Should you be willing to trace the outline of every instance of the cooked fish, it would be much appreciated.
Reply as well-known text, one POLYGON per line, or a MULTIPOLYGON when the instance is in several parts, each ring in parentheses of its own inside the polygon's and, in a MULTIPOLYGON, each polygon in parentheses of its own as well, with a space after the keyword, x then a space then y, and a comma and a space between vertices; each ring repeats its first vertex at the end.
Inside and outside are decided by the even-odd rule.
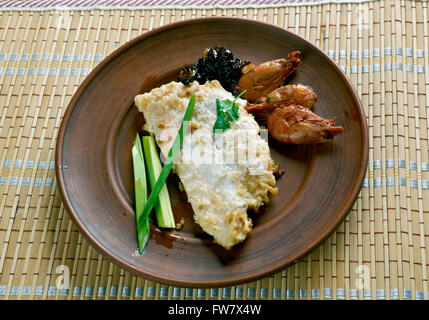
POLYGON ((252 116, 245 111, 246 101, 238 98, 236 102, 239 107, 239 119, 231 123, 231 127, 222 133, 213 134, 213 127, 217 117, 216 98, 233 100, 234 96, 223 88, 216 79, 203 85, 193 82, 187 86, 178 82, 172 82, 135 97, 135 104, 145 117, 144 129, 154 134, 157 143, 163 155, 166 156, 176 136, 191 95, 196 95, 196 103, 189 133, 185 135, 182 150, 172 169, 180 179, 194 212, 194 218, 204 231, 213 236, 215 242, 228 249, 244 240, 252 229, 252 222, 246 213, 250 209, 256 211, 263 205, 269 202, 270 194, 277 194, 276 181, 273 173, 274 163, 271 157, 267 141, 260 136, 260 128, 252 116))

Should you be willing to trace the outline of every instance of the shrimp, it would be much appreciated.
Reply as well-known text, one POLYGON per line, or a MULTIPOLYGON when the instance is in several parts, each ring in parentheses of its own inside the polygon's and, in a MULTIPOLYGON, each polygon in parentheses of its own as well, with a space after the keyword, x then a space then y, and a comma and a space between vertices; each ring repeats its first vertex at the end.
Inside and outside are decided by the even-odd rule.
POLYGON ((256 103, 283 104, 286 105, 300 105, 312 109, 318 99, 317 95, 311 87, 301 84, 290 84, 288 85, 282 86, 276 89, 262 97, 256 100, 256 103))
POLYGON ((312 109, 314 105, 317 101, 318 97, 311 87, 300 84, 292 84, 283 86, 276 89, 264 96, 258 99, 255 104, 249 103, 247 104, 246 109, 249 113, 253 114, 256 120, 262 123, 264 123, 273 110, 280 106, 295 105, 300 105, 312 109))
POLYGON ((245 65, 241 70, 242 74, 239 80, 235 91, 238 93, 246 90, 242 97, 242 98, 252 102, 256 101, 259 98, 271 92, 283 84, 288 76, 302 63, 299 57, 300 51, 289 53, 289 54, 287 59, 279 59, 266 62, 258 65, 252 64, 245 65))
POLYGON ((309 144, 329 142, 332 141, 334 136, 340 134, 345 130, 340 126, 336 126, 332 119, 324 119, 315 114, 306 107, 295 105, 277 107, 267 118, 267 125, 270 135, 275 139, 283 143, 298 144, 309 144))
POLYGON ((254 104, 248 103, 245 108, 247 112, 253 115, 256 121, 260 123, 261 124, 265 124, 266 121, 269 115, 277 108, 283 106, 287 106, 285 105, 278 104, 262 103, 254 104))

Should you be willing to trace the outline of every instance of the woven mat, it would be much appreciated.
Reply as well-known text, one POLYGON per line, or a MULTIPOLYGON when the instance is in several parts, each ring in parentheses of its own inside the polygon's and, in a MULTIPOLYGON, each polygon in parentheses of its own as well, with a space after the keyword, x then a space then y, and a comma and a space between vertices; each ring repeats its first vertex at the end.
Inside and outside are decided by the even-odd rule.
POLYGON ((332 3, 312 5, 253 8, 196 9, 90 10, 0 11, 0 299, 301 299, 428 299, 429 215, 429 158, 428 148, 429 74, 428 4, 424 2, 392 1, 343 4, 332 3), (65 110, 71 97, 90 70, 117 47, 147 30, 179 20, 213 15, 241 17, 269 22, 296 32, 313 42, 336 60, 353 82, 362 100, 368 120, 370 141, 368 172, 357 201, 344 221, 325 242, 294 265, 270 277, 238 286, 216 289, 179 288, 152 282, 132 275, 104 258, 88 244, 73 224, 62 204, 55 177, 54 153, 57 133, 65 110), (56 289, 62 284, 68 284, 68 289, 56 289))

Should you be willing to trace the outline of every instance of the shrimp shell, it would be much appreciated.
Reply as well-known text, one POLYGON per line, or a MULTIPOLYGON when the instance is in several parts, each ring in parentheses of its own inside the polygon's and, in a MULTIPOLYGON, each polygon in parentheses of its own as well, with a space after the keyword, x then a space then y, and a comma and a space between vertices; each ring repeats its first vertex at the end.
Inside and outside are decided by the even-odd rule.
POLYGON ((270 135, 275 139, 283 143, 298 144, 306 144, 323 143, 332 141, 334 136, 340 134, 345 130, 340 126, 336 126, 333 120, 322 118, 315 114, 307 108, 295 105, 277 107, 267 118, 267 125, 270 135))

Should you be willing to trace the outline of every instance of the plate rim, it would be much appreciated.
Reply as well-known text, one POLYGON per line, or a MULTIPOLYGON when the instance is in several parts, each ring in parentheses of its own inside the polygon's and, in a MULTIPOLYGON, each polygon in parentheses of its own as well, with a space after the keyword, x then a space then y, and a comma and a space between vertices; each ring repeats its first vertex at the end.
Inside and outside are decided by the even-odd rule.
POLYGON ((313 43, 297 33, 270 23, 236 17, 203 17, 174 22, 155 28, 136 37, 126 42, 108 55, 85 77, 72 97, 63 116, 57 137, 55 153, 55 169, 58 188, 63 202, 71 218, 81 233, 98 252, 111 261, 135 275, 143 277, 151 281, 172 285, 203 288, 213 287, 223 287, 251 282, 268 276, 280 271, 296 262, 314 249, 329 237, 341 223, 350 211, 356 200, 360 191, 366 174, 369 156, 369 139, 368 126, 363 106, 354 86, 351 81, 335 61, 313 43), (275 264, 254 272, 232 277, 226 277, 221 279, 203 280, 178 279, 171 275, 171 277, 160 277, 135 267, 128 262, 107 250, 93 235, 88 232, 85 226, 79 219, 67 194, 63 172, 64 167, 61 160, 63 140, 66 134, 68 123, 78 100, 86 88, 101 70, 123 52, 147 38, 164 31, 189 24, 198 24, 208 22, 243 22, 257 25, 291 35, 303 42, 320 55, 331 65, 348 89, 358 110, 363 146, 357 178, 349 195, 336 218, 317 240, 312 242, 286 262, 282 260, 275 264))

